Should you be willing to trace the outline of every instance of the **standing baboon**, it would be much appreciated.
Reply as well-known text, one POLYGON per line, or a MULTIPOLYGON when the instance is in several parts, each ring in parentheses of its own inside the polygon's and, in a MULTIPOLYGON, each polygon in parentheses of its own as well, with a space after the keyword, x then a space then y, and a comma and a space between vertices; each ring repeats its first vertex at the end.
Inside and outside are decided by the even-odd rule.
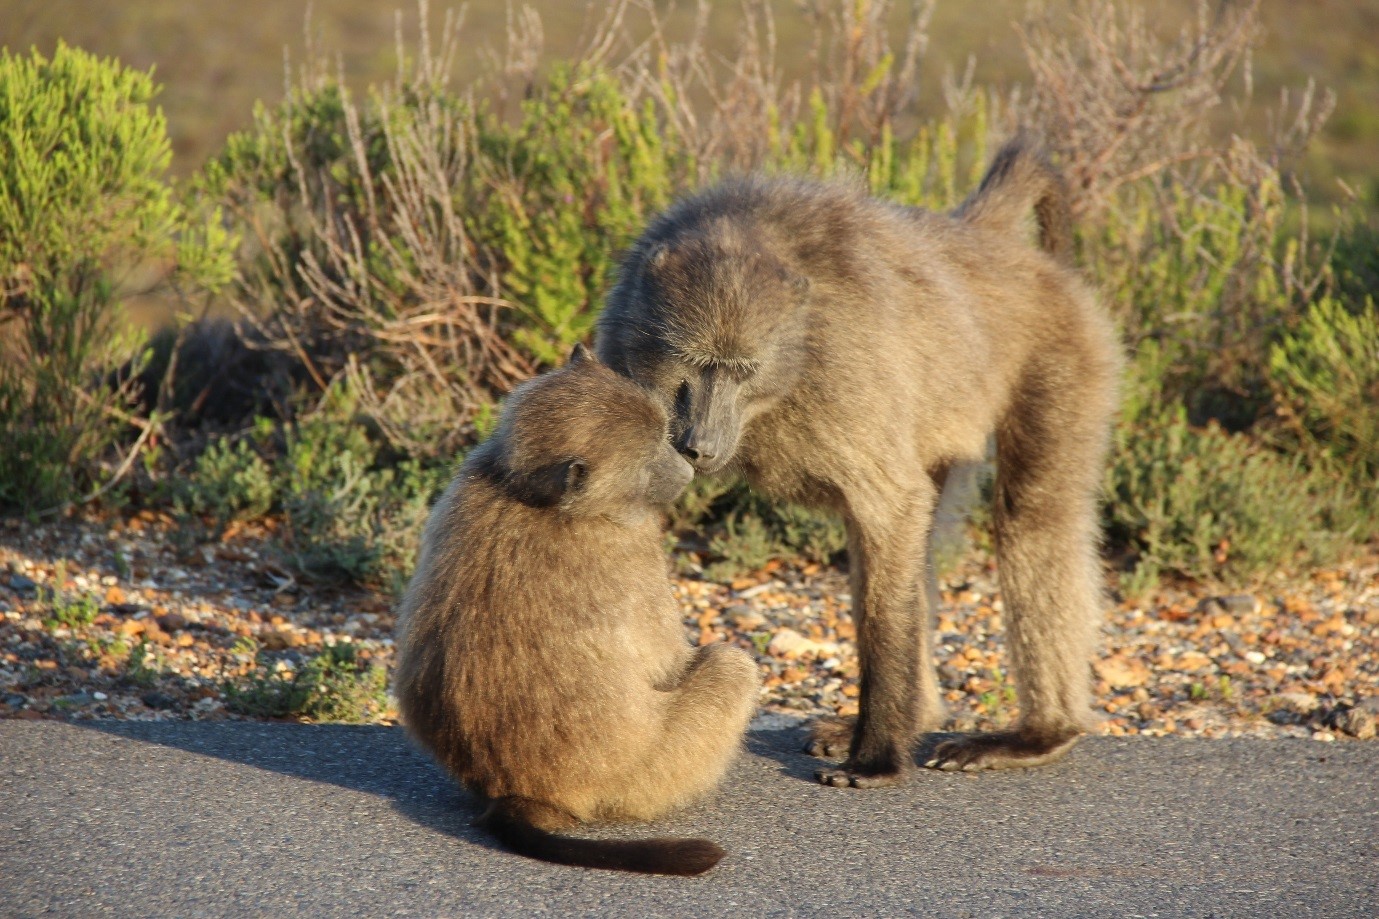
POLYGON ((465 786, 492 802, 482 821, 511 848, 526 855, 558 863, 654 873, 697 874, 712 868, 724 852, 708 840, 595 841, 551 833, 594 819, 651 819, 710 790, 727 770, 755 706, 760 675, 748 654, 722 644, 690 647, 669 585, 659 515, 692 478, 692 468, 670 445, 667 411, 643 389, 610 371, 580 347, 566 368, 528 382, 511 394, 495 435, 471 454, 427 521, 417 568, 399 611, 396 693, 404 724, 465 786))
POLYGON ((997 553, 1021 716, 1017 729, 945 742, 926 765, 949 770, 1038 765, 1061 756, 1087 726, 1090 705, 1089 662, 1100 617, 1096 500, 1121 357, 1113 326, 1067 261, 1070 232, 1062 183, 1044 161, 1017 139, 1001 150, 976 193, 950 216, 871 199, 857 188, 792 179, 751 178, 729 181, 682 201, 653 222, 630 251, 600 320, 597 351, 610 366, 658 392, 672 409, 675 444, 700 472, 735 471, 769 496, 838 511, 846 523, 861 667, 860 717, 817 722, 809 749, 817 755, 848 752, 842 767, 818 772, 822 783, 863 787, 898 782, 911 766, 914 739, 942 722, 926 593, 935 594, 928 549, 935 507, 951 468, 982 458, 990 434, 996 444, 995 520, 997 553), (1022 230, 1033 211, 1042 246, 1031 246, 1022 230))

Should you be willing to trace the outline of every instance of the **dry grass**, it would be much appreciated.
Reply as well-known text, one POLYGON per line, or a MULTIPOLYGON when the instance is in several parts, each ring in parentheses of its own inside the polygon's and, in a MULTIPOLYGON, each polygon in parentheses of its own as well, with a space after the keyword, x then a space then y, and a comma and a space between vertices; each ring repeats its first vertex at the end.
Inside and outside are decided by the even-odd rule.
MULTIPOLYGON (((118 4, 93 4, 80 0, 0 0, 0 44, 50 51, 58 37, 141 68, 156 65, 175 147, 175 171, 186 174, 198 167, 231 131, 247 126, 255 100, 275 101, 284 94, 284 57, 297 64, 307 57, 303 27, 310 0, 248 0, 233 4, 189 4, 166 0, 134 0, 118 4)), ((1312 195, 1326 201, 1341 199, 1340 178, 1373 203, 1379 201, 1370 166, 1379 155, 1379 119, 1373 107, 1373 87, 1379 78, 1379 56, 1369 38, 1379 32, 1379 0, 1263 0, 1260 6, 1261 37, 1252 57, 1255 97, 1272 103, 1285 88, 1298 92, 1311 80, 1337 93, 1337 112, 1306 161, 1312 195)), ((929 42, 917 72, 916 113, 923 118, 943 110, 942 77, 947 72, 964 73, 971 58, 973 85, 1009 86, 1028 77, 1019 35, 1011 24, 1025 13, 1026 0, 992 0, 975 13, 970 4, 936 3, 927 31, 929 42)), ((379 3, 374 0, 336 0, 314 6, 311 22, 316 46, 339 61, 352 86, 361 87, 387 78, 395 71, 395 7, 409 20, 416 18, 411 2, 379 3)), ((485 56, 502 50, 509 17, 503 0, 473 0, 465 5, 466 51, 455 61, 457 83, 465 84, 486 66, 485 56)), ((521 4, 539 15, 546 59, 567 57, 582 45, 586 17, 582 5, 547 0, 521 4)), ((806 71, 814 29, 801 10, 812 5, 776 0, 769 4, 775 16, 781 73, 792 80, 806 71)), ((708 23, 705 42, 716 53, 730 52, 744 33, 743 13, 736 4, 719 3, 708 23)), ((1173 30, 1194 17, 1193 0, 1161 0, 1144 6, 1158 25, 1173 30)), ((664 16, 666 34, 679 42, 694 28, 694 4, 682 2, 664 16)), ((1213 125, 1220 137, 1236 127, 1224 111, 1213 125)), ((1246 115, 1252 129, 1265 128, 1266 114, 1246 115)), ((646 34, 646 19, 633 14, 628 25, 646 34)), ((892 14, 892 26, 907 14, 903 3, 892 14)), ((453 5, 436 3, 437 13, 453 5)), ((1061 11, 1067 3, 1046 4, 1061 11)))

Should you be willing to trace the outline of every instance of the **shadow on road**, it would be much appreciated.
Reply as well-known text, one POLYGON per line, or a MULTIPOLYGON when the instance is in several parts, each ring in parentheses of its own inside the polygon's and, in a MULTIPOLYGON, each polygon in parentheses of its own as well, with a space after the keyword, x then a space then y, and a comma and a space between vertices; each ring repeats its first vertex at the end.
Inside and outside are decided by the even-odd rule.
POLYGON ((483 805, 454 781, 425 753, 414 746, 401 728, 377 726, 236 723, 236 732, 217 732, 204 722, 76 722, 71 724, 111 735, 249 766, 308 781, 327 783, 388 799, 399 813, 422 826, 486 848, 498 848, 489 835, 473 825, 483 805))
MULTIPOLYGON (((805 752, 808 736, 808 729, 804 726, 780 731, 759 732, 748 734, 746 745, 749 752, 780 764, 780 775, 813 784, 817 783, 816 772, 834 761, 815 757, 805 752)), ((916 766, 920 766, 931 758, 936 747, 941 743, 965 735, 949 732, 934 732, 922 736, 917 743, 913 755, 916 766)))

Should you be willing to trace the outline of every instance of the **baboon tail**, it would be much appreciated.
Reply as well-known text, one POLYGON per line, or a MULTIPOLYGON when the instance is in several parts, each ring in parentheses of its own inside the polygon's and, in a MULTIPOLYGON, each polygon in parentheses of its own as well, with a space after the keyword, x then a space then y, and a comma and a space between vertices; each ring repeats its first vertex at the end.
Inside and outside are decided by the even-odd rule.
POLYGON ((594 840, 565 837, 552 832, 542 826, 566 826, 573 822, 568 815, 548 805, 527 798, 505 797, 494 800, 479 822, 514 852, 535 859, 572 866, 655 874, 690 876, 702 874, 714 866, 726 853, 710 840, 696 839, 594 840))
POLYGON ((1062 177, 1039 151, 1027 134, 1017 134, 1000 148, 977 189, 953 212, 954 216, 969 223, 1000 230, 1016 230, 1032 208, 1038 225, 1040 247, 1061 260, 1070 260, 1072 247, 1072 223, 1067 189, 1062 177))

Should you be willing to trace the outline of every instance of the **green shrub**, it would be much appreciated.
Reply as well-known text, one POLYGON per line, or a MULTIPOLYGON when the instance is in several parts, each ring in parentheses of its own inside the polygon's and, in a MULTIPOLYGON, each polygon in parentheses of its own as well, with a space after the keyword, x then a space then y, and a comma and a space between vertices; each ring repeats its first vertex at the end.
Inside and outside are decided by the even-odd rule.
POLYGON ((1160 188, 1148 186, 1131 189, 1118 198, 1105 218, 1083 229, 1084 248, 1092 276, 1099 280, 1107 306, 1116 314, 1134 351, 1153 350, 1153 375, 1141 381, 1160 404, 1184 404, 1195 424, 1215 418, 1234 431, 1250 427, 1269 405, 1267 355, 1269 343, 1296 309, 1297 295, 1286 288, 1274 259, 1280 245, 1278 228, 1285 210, 1275 173, 1242 176, 1223 174, 1192 186, 1169 177, 1160 188))
POLYGON ((284 669, 264 656, 256 658, 254 670, 243 683, 227 682, 224 687, 228 706, 233 712, 260 717, 296 717, 315 722, 363 723, 375 720, 387 710, 386 669, 374 663, 365 668, 353 642, 338 642, 296 666, 284 669))
MULTIPOLYGON (((1349 310, 1336 298, 1324 297, 1310 307, 1295 331, 1284 335, 1270 350, 1270 367, 1280 412, 1304 449, 1327 459, 1337 470, 1345 470, 1357 485, 1367 490, 1379 488, 1379 312, 1368 298, 1358 310, 1349 310)), ((1379 532, 1379 522, 1373 523, 1370 533, 1379 532)))
MULTIPOLYGON (((1379 199, 1375 199, 1366 212, 1357 213, 1358 207, 1345 214, 1342 227, 1336 238, 1336 244, 1329 263, 1336 279, 1335 296, 1347 303, 1360 303, 1379 292, 1379 220, 1374 212, 1379 209, 1379 199)), ((1374 188, 1379 192, 1379 183, 1374 188)))
POLYGON ((290 560, 300 570, 313 577, 379 583, 400 590, 406 578, 431 498, 444 486, 449 470, 408 459, 386 462, 360 422, 353 394, 346 386, 329 390, 321 408, 285 430, 285 449, 275 468, 286 529, 284 544, 290 560))
POLYGON ((188 477, 178 481, 177 502, 185 511, 210 516, 218 527, 237 519, 252 519, 263 516, 273 507, 275 486, 270 465, 260 456, 248 440, 219 440, 209 445, 196 461, 188 477))
POLYGON ((1329 477, 1309 469, 1303 456, 1283 456, 1245 435, 1229 433, 1213 422, 1200 428, 1189 425, 1185 410, 1180 405, 1158 416, 1123 419, 1117 428, 1111 463, 1107 471, 1105 514, 1111 537, 1136 553, 1133 571, 1123 583, 1131 594, 1151 585, 1161 572, 1169 572, 1211 582, 1239 583, 1254 580, 1276 569, 1330 559, 1346 543, 1338 509, 1348 507, 1351 496, 1331 482, 1329 477))
POLYGON ((214 442, 198 457, 187 479, 176 488, 176 500, 185 512, 207 515, 218 528, 235 519, 252 519, 272 512, 280 514, 284 524, 280 547, 288 562, 302 573, 316 579, 353 581, 400 589, 407 575, 431 498, 446 484, 449 467, 388 456, 369 433, 357 410, 357 396, 346 382, 330 388, 318 407, 293 423, 279 426, 269 419, 259 419, 247 438, 214 442))
POLYGON ((814 511, 795 505, 768 501, 753 492, 744 483, 713 479, 695 479, 672 510, 670 521, 672 533, 700 533, 703 537, 693 544, 709 561, 704 573, 711 579, 725 581, 760 569, 774 559, 799 559, 826 564, 845 547, 846 540, 842 522, 832 515, 814 511))
POLYGON ((46 622, 51 626, 59 625, 71 628, 80 628, 91 624, 99 613, 101 605, 99 597, 91 592, 82 592, 74 595, 66 594, 55 588, 49 593, 48 598, 52 615, 46 622))
POLYGON ((560 364, 574 344, 590 335, 600 302, 611 280, 615 254, 631 243, 649 216, 667 204, 680 181, 692 173, 692 161, 673 133, 668 134, 650 103, 637 109, 610 73, 562 65, 523 105, 521 123, 509 128, 502 120, 482 115, 476 120, 478 154, 473 169, 474 181, 465 196, 483 205, 470 224, 471 234, 497 254, 503 268, 501 294, 515 302, 522 318, 512 329, 513 340, 542 366, 560 364))
POLYGON ((142 335, 122 324, 119 279, 131 269, 168 261, 183 277, 213 286, 227 281, 231 270, 226 239, 212 215, 195 227, 162 178, 171 156, 164 118, 149 105, 158 90, 149 75, 59 44, 51 60, 35 52, 25 58, 0 49, 0 321, 8 327, 0 351, 0 505, 36 509, 71 499, 96 476, 96 462, 130 430, 129 410, 135 379, 145 360, 142 335))

